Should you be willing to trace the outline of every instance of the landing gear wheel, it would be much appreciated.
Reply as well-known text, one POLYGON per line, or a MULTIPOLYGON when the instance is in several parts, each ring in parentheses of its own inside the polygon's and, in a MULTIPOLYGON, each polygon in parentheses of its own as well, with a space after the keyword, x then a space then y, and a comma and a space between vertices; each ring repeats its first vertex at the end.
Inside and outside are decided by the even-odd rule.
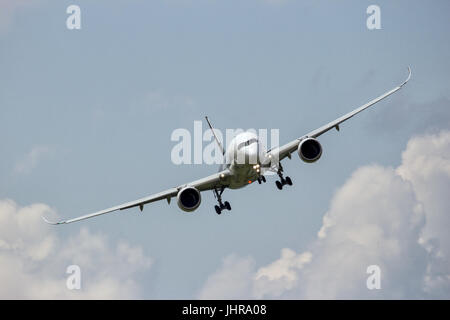
POLYGON ((261 178, 262 182, 266 183, 266 179, 264 175, 262 175, 261 178))
POLYGON ((281 182, 277 180, 276 183, 277 188, 280 190, 282 190, 283 186, 281 182))
POLYGON ((291 184, 293 184, 291 179, 288 175, 285 179, 286 183, 291 186, 293 185, 291 184))
POLYGON ((227 201, 225 201, 224 206, 225 204, 225 208, 229 211, 231 210, 231 206, 229 202, 227 201))
POLYGON ((215 205, 215 210, 218 215, 222 214, 221 213, 221 208, 219 206, 215 205))

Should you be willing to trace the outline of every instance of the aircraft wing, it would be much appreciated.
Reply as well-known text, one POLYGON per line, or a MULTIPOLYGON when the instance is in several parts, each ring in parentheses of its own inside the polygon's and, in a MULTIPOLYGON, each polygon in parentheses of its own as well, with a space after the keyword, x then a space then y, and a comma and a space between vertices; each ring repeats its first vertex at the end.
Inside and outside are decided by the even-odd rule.
POLYGON ((227 185, 228 178, 231 172, 227 169, 204 178, 163 191, 134 201, 132 201, 103 210, 92 213, 75 218, 57 222, 52 222, 43 217, 44 221, 53 225, 66 224, 90 218, 94 217, 115 211, 127 209, 139 206, 142 211, 144 205, 153 202, 165 199, 170 203, 170 198, 177 196, 178 192, 185 187, 190 186, 197 188, 200 191, 210 190, 216 187, 227 185))
POLYGON ((267 154, 268 158, 275 159, 278 155, 278 161, 280 161, 286 157, 290 157, 291 153, 296 151, 300 142, 304 139, 309 137, 316 138, 333 128, 339 129, 339 125, 350 118, 380 101, 393 94, 402 88, 410 79, 411 75, 411 70, 408 66, 408 76, 406 80, 398 86, 365 104, 319 128, 312 131, 307 134, 288 143, 282 146, 269 151, 267 154))

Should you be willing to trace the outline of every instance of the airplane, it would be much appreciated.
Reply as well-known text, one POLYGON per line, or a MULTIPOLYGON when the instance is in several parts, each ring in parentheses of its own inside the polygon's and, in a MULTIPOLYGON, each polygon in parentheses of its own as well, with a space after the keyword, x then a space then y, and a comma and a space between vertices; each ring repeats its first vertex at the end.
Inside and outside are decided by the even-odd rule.
POLYGON ((215 134, 212 126, 207 116, 206 120, 221 151, 226 161, 216 173, 192 182, 180 185, 152 195, 103 210, 71 219, 57 222, 52 222, 43 217, 44 221, 53 225, 66 224, 94 217, 115 211, 138 207, 142 210, 146 204, 165 199, 170 204, 172 198, 176 197, 179 208, 186 212, 191 212, 197 209, 201 202, 201 192, 212 190, 218 203, 215 207, 216 214, 221 214, 223 210, 232 210, 229 201, 222 202, 222 195, 225 189, 240 189, 256 181, 260 182, 267 182, 264 174, 270 171, 277 174, 279 178, 276 182, 276 186, 280 190, 286 185, 292 185, 292 179, 288 176, 284 177, 284 172, 280 161, 286 158, 291 158, 292 153, 297 152, 301 160, 308 163, 316 162, 322 156, 322 147, 317 138, 328 131, 334 128, 339 131, 342 123, 359 113, 398 91, 411 79, 411 68, 408 67, 408 78, 398 86, 348 113, 288 143, 270 150, 265 150, 265 146, 258 140, 258 136, 252 132, 244 132, 236 135, 225 150, 215 134))

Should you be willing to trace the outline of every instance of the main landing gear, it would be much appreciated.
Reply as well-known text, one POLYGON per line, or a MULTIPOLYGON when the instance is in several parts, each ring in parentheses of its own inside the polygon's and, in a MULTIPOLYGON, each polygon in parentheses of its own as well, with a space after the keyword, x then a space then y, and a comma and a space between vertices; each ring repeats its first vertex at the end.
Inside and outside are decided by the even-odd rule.
POLYGON ((215 205, 215 209, 216 213, 220 215, 222 211, 222 210, 226 209, 230 211, 231 210, 231 206, 229 202, 227 201, 226 200, 223 204, 221 196, 224 190, 224 188, 220 188, 219 191, 216 187, 213 191, 216 199, 218 200, 219 205, 215 205))
POLYGON ((276 185, 279 190, 282 190, 283 186, 286 185, 286 184, 291 186, 293 184, 291 178, 288 176, 287 175, 285 179, 283 176, 283 168, 280 162, 279 166, 279 170, 278 168, 277 174, 278 174, 280 178, 281 179, 276 181, 276 185))

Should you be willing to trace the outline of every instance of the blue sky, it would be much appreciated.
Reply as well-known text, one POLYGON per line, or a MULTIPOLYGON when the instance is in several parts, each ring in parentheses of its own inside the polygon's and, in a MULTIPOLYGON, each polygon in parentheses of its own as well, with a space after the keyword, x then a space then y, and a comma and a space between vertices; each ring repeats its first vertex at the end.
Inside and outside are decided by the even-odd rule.
MULTIPOLYGON (((332 198, 358 167, 375 164, 388 168, 402 165, 401 153, 412 136, 449 128, 449 12, 450 2, 444 1, 380 1, 382 30, 366 29, 366 8, 374 1, 269 1, 259 0, 237 1, 48 1, 42 0, 17 2, 8 0, 0 4, 0 138, 0 199, 11 199, 21 207, 43 202, 61 218, 74 217, 147 195, 215 172, 218 166, 198 165, 173 165, 169 155, 175 143, 169 140, 172 131, 178 128, 193 130, 193 122, 208 115, 216 128, 280 128, 280 142, 287 142, 363 104, 400 83, 407 75, 407 65, 413 68, 413 78, 405 89, 343 125, 339 133, 333 131, 320 138, 325 153, 318 163, 306 165, 295 156, 283 165, 295 185, 278 192, 272 179, 264 185, 254 185, 239 191, 226 191, 223 198, 232 204, 233 210, 217 217, 213 207, 215 202, 212 192, 204 192, 200 209, 189 215, 180 211, 174 202, 169 206, 164 202, 147 205, 142 215, 136 208, 79 223, 46 230, 62 241, 78 236, 81 229, 87 227, 92 234, 103 234, 112 244, 124 239, 152 259, 151 267, 131 274, 140 287, 139 298, 197 298, 210 274, 214 274, 226 256, 251 257, 257 266, 264 266, 277 259, 283 247, 303 252, 315 241, 332 198), (72 4, 80 5, 82 15, 82 30, 66 29, 66 8, 72 4)), ((66 277, 64 268, 55 272, 61 280, 66 277)), ((130 277, 125 266, 121 278, 130 277)), ((65 257, 68 263, 81 264, 73 259, 65 257)))

